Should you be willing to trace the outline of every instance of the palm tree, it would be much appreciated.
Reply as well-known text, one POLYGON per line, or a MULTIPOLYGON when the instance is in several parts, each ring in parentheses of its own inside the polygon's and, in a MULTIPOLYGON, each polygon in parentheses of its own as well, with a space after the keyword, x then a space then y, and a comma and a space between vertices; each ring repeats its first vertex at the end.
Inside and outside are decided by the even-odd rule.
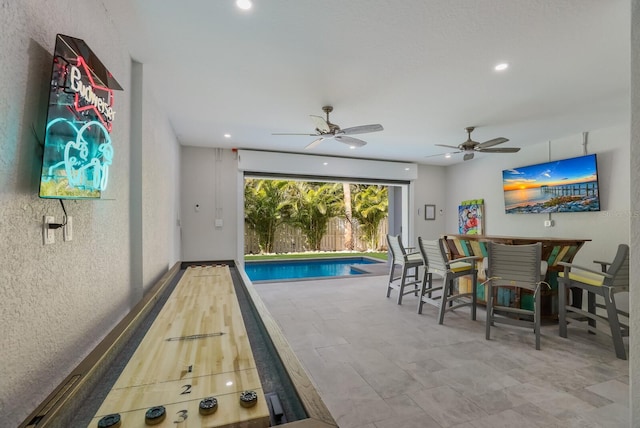
POLYGON ((370 185, 368 186, 359 186, 359 191, 355 193, 353 215, 357 220, 360 225, 364 239, 369 243, 369 249, 377 250, 378 230, 380 223, 388 214, 388 191, 387 187, 378 185, 370 185))
POLYGON ((343 198, 344 208, 344 212, 346 220, 345 224, 344 237, 344 246, 346 250, 354 250, 353 221, 352 209, 351 186, 349 183, 342 183, 344 199, 343 198))
POLYGON ((244 191, 244 208, 245 223, 250 229, 255 231, 258 236, 258 245, 262 253, 272 253, 275 240, 276 229, 286 221, 287 193, 289 182, 282 180, 272 180, 246 179, 244 191))
POLYGON ((320 250, 321 240, 326 233, 329 220, 334 217, 340 214, 341 198, 339 183, 319 183, 293 182, 290 188, 289 213, 289 221, 300 229, 305 236, 311 249, 316 251, 320 250))

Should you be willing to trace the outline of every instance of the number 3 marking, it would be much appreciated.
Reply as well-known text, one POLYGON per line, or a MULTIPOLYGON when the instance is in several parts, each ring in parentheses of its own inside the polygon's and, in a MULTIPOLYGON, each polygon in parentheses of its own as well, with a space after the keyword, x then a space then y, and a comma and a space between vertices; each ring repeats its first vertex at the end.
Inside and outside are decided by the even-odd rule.
POLYGON ((176 413, 180 416, 177 416, 181 419, 179 420, 174 421, 174 423, 178 424, 183 422, 186 421, 186 420, 188 416, 188 411, 186 410, 181 410, 176 413))

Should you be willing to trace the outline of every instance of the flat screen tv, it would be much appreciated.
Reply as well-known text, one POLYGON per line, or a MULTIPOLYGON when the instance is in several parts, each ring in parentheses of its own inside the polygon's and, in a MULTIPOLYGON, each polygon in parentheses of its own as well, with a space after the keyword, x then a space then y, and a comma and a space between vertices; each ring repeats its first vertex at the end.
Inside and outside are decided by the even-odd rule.
POLYGON ((597 160, 595 154, 503 170, 503 183, 505 210, 507 214, 516 213, 543 213, 600 211, 597 160))
POLYGON ((122 89, 110 73, 83 40, 57 34, 50 83, 39 194, 40 198, 71 199, 95 199, 101 197, 101 192, 107 188, 110 166, 113 160, 114 151, 110 135, 115 114, 113 91, 122 89))

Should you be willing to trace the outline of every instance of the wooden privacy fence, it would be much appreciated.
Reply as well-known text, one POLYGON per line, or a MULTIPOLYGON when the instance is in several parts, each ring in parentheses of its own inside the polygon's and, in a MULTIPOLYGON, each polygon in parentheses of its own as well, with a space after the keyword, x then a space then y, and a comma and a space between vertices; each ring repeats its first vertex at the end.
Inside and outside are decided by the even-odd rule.
MULTIPOLYGON (((289 225, 282 225, 277 230, 275 235, 274 252, 279 253, 302 252, 313 250, 309 247, 306 241, 306 237, 302 234, 300 229, 289 225)), ((337 217, 330 220, 328 225, 326 234, 322 238, 320 247, 321 251, 345 251, 345 229, 346 219, 337 217)), ((387 246, 386 240, 386 236, 388 229, 388 222, 386 217, 380 224, 378 228, 378 241, 375 248, 369 248, 369 243, 364 240, 356 220, 353 220, 354 250, 362 251, 371 250, 386 250, 387 246)), ((256 254, 260 253, 257 234, 245 225, 245 231, 244 254, 256 254)))

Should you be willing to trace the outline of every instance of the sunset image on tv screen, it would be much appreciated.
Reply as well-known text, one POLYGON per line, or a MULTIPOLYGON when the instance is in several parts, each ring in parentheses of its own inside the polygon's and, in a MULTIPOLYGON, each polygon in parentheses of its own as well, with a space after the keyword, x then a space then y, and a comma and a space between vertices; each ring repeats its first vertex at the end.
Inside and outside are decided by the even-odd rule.
POLYGON ((539 213, 600 211, 600 206, 598 188, 598 179, 596 154, 510 169, 503 170, 503 187, 506 213, 539 213))

